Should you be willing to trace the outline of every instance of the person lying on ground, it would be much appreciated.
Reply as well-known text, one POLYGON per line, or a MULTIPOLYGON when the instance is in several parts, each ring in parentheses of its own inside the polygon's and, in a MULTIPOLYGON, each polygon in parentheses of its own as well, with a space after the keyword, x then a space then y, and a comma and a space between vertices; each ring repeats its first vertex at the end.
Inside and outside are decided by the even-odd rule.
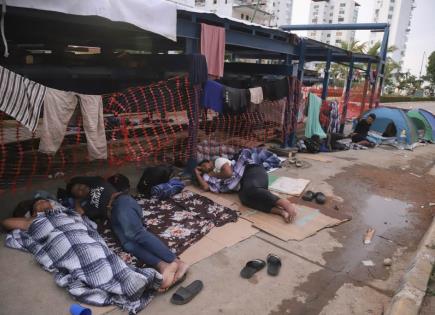
POLYGON ((244 165, 246 161, 241 154, 234 167, 229 159, 219 158, 212 162, 208 160, 202 161, 195 170, 195 176, 200 185, 203 190, 218 193, 225 193, 233 191, 237 191, 242 204, 251 208, 268 213, 278 214, 282 216, 286 223, 290 223, 296 218, 296 212, 294 206, 287 199, 281 198, 271 193, 268 189, 268 176, 264 167, 257 164, 244 165))
POLYGON ((72 179, 67 187, 67 191, 75 198, 76 204, 76 211, 89 217, 94 218, 103 219, 108 218, 110 222, 112 230, 120 242, 124 250, 135 256, 147 265, 152 266, 165 276, 165 280, 161 288, 167 288, 183 278, 189 267, 186 263, 177 258, 173 252, 156 236, 145 228, 142 221, 143 211, 137 201, 128 194, 116 191, 110 184, 100 177, 78 177, 72 179))
POLYGON ((371 142, 367 139, 368 133, 370 129, 371 126, 376 119, 376 115, 372 113, 365 119, 361 119, 356 126, 354 132, 350 134, 353 143, 354 143, 368 147, 373 147, 375 144, 371 142))
POLYGON ((171 282, 173 277, 166 273, 162 275, 152 268, 139 268, 127 266, 124 261, 111 250, 96 230, 96 224, 87 218, 53 200, 41 199, 35 199, 30 211, 30 217, 10 218, 0 221, 0 225, 9 232, 6 238, 6 247, 27 251, 34 255, 37 262, 46 270, 55 273, 55 281, 59 286, 64 288, 80 302, 100 306, 115 304, 134 313, 146 306, 150 301, 154 292, 160 288, 166 288, 171 282))

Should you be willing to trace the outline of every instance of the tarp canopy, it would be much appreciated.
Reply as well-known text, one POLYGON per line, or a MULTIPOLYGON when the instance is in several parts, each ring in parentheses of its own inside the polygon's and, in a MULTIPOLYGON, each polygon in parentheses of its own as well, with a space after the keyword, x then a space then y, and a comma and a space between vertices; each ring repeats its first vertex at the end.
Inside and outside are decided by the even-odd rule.
POLYGON ((373 109, 367 112, 363 116, 363 118, 367 118, 369 114, 374 113, 377 117, 370 129, 371 130, 383 134, 386 130, 390 123, 394 123, 396 130, 396 138, 399 138, 404 130, 406 134, 406 144, 411 145, 418 142, 418 136, 417 131, 414 125, 411 120, 406 114, 403 110, 394 108, 381 107, 379 108, 373 109))
POLYGON ((435 140, 435 116, 430 112, 423 109, 418 109, 419 113, 424 117, 431 127, 432 131, 432 139, 435 140))
POLYGON ((432 141, 433 139, 432 132, 432 128, 430 124, 422 114, 417 110, 411 110, 407 112, 407 115, 411 120, 414 124, 418 132, 422 131, 422 135, 419 137, 427 141, 432 141))
POLYGON ((99 16, 117 22, 124 22, 129 23, 147 31, 163 36, 176 42, 177 8, 175 4, 164 0, 88 0, 70 0, 66 1, 52 0, 6 0, 7 5, 9 6, 40 10, 60 12, 67 14, 86 16, 99 16))

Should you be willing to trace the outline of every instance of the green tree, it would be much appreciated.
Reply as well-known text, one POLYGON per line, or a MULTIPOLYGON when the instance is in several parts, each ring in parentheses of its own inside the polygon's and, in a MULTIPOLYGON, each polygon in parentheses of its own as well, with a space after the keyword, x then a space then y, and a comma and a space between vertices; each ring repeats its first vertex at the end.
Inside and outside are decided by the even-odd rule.
POLYGON ((396 82, 397 82, 396 86, 400 91, 404 91, 409 95, 413 95, 415 94, 417 90, 421 89, 423 81, 423 80, 419 79, 414 75, 413 75, 408 71, 409 72, 402 73, 398 73, 396 76, 396 82))
POLYGON ((428 59, 428 63, 426 71, 426 76, 427 80, 432 84, 430 85, 435 85, 435 51, 433 52, 432 52, 428 59))

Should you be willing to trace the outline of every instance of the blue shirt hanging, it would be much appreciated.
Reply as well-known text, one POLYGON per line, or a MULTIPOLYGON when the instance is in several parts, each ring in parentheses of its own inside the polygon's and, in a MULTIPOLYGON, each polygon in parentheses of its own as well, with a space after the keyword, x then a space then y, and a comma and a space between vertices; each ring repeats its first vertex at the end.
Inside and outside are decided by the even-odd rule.
POLYGON ((201 103, 204 108, 208 108, 213 110, 218 113, 223 113, 223 106, 224 101, 223 96, 223 85, 217 82, 212 80, 208 80, 204 85, 203 94, 201 99, 201 103))

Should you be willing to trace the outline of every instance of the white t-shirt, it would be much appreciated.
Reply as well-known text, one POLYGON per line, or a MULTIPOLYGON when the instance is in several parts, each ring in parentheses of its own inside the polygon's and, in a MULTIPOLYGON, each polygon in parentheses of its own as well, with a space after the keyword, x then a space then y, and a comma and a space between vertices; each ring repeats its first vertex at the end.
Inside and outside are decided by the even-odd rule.
POLYGON ((228 163, 231 167, 231 163, 232 164, 230 160, 226 158, 225 158, 220 157, 216 159, 214 163, 215 169, 214 167, 214 172, 217 173, 221 172, 223 166, 228 163))

